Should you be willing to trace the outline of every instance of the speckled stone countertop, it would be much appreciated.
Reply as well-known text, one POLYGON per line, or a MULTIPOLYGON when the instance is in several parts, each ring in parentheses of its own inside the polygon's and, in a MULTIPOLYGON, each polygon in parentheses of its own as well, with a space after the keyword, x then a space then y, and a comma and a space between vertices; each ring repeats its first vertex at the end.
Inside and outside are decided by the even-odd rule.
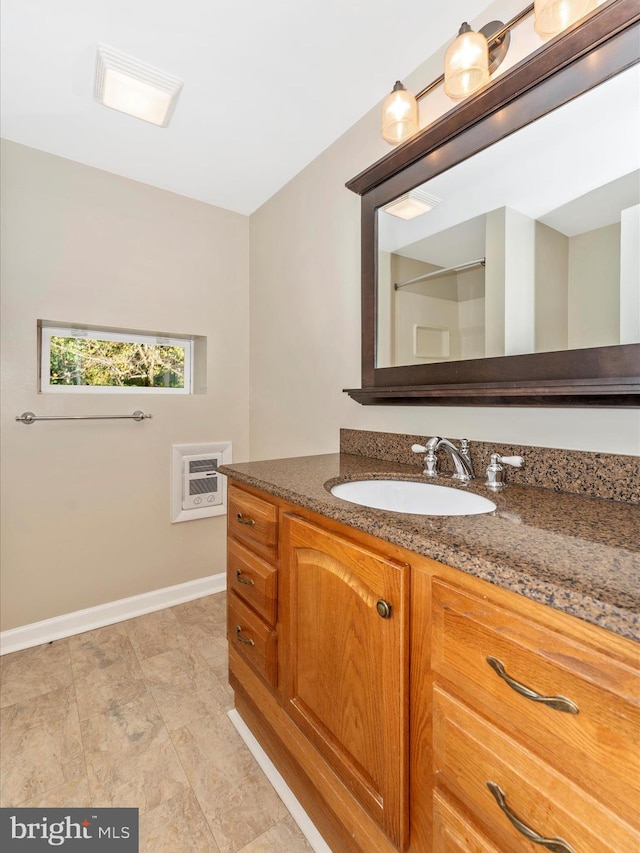
POLYGON ((419 467, 358 455, 340 453, 225 465, 218 470, 236 480, 380 538, 493 583, 640 642, 640 507, 632 504, 513 484, 495 494, 485 487, 481 478, 464 485, 441 476, 432 482, 476 492, 492 499, 498 508, 493 513, 471 516, 445 517, 410 515, 367 508, 334 497, 328 489, 337 482, 371 477, 422 480, 419 467))

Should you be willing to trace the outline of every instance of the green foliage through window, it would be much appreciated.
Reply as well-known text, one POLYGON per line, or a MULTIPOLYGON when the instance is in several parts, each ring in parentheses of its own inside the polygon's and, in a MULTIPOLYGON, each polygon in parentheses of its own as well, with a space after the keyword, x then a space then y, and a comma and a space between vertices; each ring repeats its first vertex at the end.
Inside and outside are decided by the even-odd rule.
POLYGON ((85 337, 50 336, 50 362, 49 384, 59 386, 84 386, 125 387, 129 386, 184 389, 185 377, 185 348, 178 346, 127 341, 102 340, 85 337))

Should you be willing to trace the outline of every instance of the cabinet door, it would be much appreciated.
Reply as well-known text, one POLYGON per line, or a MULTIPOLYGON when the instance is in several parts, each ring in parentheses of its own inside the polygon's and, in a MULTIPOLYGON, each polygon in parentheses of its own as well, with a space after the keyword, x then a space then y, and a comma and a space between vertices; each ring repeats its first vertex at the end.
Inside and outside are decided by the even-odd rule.
POLYGON ((408 706, 408 566, 396 562, 297 517, 286 514, 280 624, 284 655, 282 674, 285 710, 357 799, 399 847, 407 844, 408 706))

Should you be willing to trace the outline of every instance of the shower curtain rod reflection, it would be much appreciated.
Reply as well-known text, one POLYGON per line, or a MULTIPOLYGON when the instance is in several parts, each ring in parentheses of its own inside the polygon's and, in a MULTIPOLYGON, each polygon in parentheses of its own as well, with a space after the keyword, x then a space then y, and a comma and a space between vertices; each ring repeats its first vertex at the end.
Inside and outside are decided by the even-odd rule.
POLYGON ((487 258, 483 257, 466 263, 447 268, 443 268, 411 279, 403 282, 393 284, 396 291, 408 285, 429 279, 434 278, 469 269, 479 265, 484 266, 487 258))
POLYGON ((36 421, 67 420, 111 419, 131 419, 140 422, 146 419, 151 419, 152 415, 136 409, 131 415, 83 415, 69 416, 59 415, 39 416, 31 412, 25 412, 20 416, 16 416, 15 420, 23 423, 29 425, 36 421))

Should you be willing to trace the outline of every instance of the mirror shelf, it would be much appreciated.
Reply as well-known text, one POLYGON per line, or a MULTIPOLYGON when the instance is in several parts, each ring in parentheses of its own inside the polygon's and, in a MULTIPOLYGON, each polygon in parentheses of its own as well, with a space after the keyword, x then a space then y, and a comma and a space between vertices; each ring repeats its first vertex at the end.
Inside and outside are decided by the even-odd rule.
MULTIPOLYGON (((474 156, 640 62, 640 11, 635 0, 614 0, 537 51, 475 96, 451 111, 346 184, 349 189, 362 195, 362 388, 346 390, 352 398, 363 404, 444 405, 634 406, 640 404, 640 343, 592 346, 590 340, 576 345, 584 348, 534 352, 530 354, 505 354, 478 349, 454 356, 447 329, 423 310, 422 325, 413 324, 413 353, 423 357, 411 358, 411 346, 402 346, 403 357, 390 353, 384 333, 378 338, 380 317, 385 315, 385 287, 378 287, 386 272, 380 269, 386 237, 377 231, 381 208, 416 187, 430 191, 427 182, 462 162, 466 168, 474 156)), ((405 303, 421 301, 409 292, 405 303)), ((466 300, 478 293, 468 286, 466 300)), ((400 279, 403 283, 416 274, 411 272, 400 279)), ((409 285, 409 291, 419 291, 425 287, 409 285)), ((503 351, 525 353, 525 349, 503 351)))

